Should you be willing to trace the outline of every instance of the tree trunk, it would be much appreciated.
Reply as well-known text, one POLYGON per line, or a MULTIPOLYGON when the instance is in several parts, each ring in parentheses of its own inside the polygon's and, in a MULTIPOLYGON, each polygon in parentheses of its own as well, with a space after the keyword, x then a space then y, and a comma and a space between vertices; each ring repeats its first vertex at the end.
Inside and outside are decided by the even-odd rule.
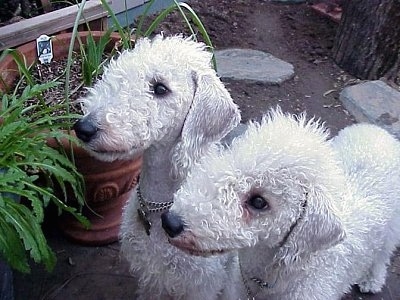
POLYGON ((341 21, 338 28, 335 44, 333 48, 333 58, 340 67, 356 77, 363 79, 377 79, 384 77, 390 80, 395 81, 399 79, 400 63, 400 1, 396 0, 350 0, 344 1, 343 13, 341 21))

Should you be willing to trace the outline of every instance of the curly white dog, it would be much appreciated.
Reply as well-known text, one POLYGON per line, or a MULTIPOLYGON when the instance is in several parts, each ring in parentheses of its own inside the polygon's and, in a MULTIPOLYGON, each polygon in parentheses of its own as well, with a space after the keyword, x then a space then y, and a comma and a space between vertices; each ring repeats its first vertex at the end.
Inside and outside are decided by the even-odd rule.
POLYGON ((84 117, 73 126, 78 137, 85 142, 87 148, 100 159, 107 160, 131 158, 138 155, 144 155, 139 186, 132 196, 124 211, 121 229, 122 252, 129 262, 134 275, 140 280, 137 292, 138 299, 214 299, 223 289, 228 276, 225 267, 231 256, 207 258, 193 257, 169 244, 161 225, 160 214, 172 205, 173 194, 185 178, 188 170, 214 143, 223 137, 240 122, 240 112, 212 67, 211 62, 212 55, 203 44, 179 36, 169 37, 158 36, 153 39, 143 39, 138 42, 133 50, 124 52, 108 66, 102 78, 90 91, 90 95, 83 99, 84 117))
POLYGON ((328 131, 316 120, 307 121, 304 115, 298 117, 282 114, 279 109, 266 116, 260 124, 251 124, 243 137, 235 139, 231 148, 223 152, 216 151, 203 158, 200 165, 192 169, 187 180, 176 194, 174 204, 169 212, 162 215, 162 222, 172 244, 193 255, 208 256, 239 249, 238 277, 245 292, 238 292, 236 298, 325 300, 338 299, 351 289, 351 285, 358 284, 362 292, 379 292, 385 283, 386 269, 392 253, 400 242, 400 143, 384 130, 374 125, 358 124, 344 129, 332 141, 327 141, 328 131))

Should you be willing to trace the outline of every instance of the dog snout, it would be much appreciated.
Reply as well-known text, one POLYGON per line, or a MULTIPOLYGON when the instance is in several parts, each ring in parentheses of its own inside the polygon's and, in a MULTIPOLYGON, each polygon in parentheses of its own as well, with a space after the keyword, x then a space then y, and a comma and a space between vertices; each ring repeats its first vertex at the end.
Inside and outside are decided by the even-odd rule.
POLYGON ((183 232, 185 226, 180 216, 178 216, 178 215, 168 211, 169 212, 166 212, 161 215, 162 225, 163 228, 168 235, 169 237, 173 238, 177 236, 181 233, 183 232))
POLYGON ((84 142, 88 142, 95 136, 98 129, 90 120, 90 119, 85 118, 87 119, 81 119, 76 122, 73 127, 77 137, 84 142))

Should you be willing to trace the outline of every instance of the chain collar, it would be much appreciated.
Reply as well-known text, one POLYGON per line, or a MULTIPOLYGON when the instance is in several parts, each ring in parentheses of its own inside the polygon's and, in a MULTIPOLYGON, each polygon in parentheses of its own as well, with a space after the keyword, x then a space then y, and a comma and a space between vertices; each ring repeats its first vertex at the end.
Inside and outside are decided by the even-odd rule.
POLYGON ((240 260, 240 256, 239 259, 239 264, 240 274, 244 285, 246 290, 247 299, 250 300, 250 299, 253 300, 255 299, 252 295, 250 288, 246 279, 243 273, 241 264, 240 260))
POLYGON ((137 194, 139 203, 141 207, 146 209, 148 213, 154 213, 161 212, 168 209, 172 206, 173 202, 174 201, 164 202, 158 202, 148 201, 143 198, 140 188, 140 184, 137 189, 137 194))
POLYGON ((137 187, 137 199, 138 197, 139 206, 138 210, 137 210, 139 218, 148 236, 149 234, 150 236, 150 231, 152 224, 150 220, 149 219, 149 214, 152 213, 158 213, 167 210, 172 206, 173 202, 174 201, 164 202, 159 202, 147 201, 142 195, 140 188, 140 182, 137 187))
MULTIPOLYGON (((239 258, 239 266, 240 272, 244 286, 245 286, 247 298, 249 300, 255 300, 255 296, 257 295, 259 291, 253 294, 251 290, 248 282, 243 273, 242 266, 241 267, 240 256, 239 258)), ((266 289, 270 289, 274 287, 277 280, 277 275, 273 284, 271 284, 267 282, 265 282, 260 279, 256 277, 251 277, 250 280, 255 283, 259 288, 259 290, 266 288, 266 289)))
MULTIPOLYGON (((260 289, 253 295, 248 282, 243 273, 241 264, 239 255, 239 267, 241 276, 246 290, 247 298, 250 300, 254 300, 256 296, 260 290, 265 288, 270 289, 274 288, 276 283, 278 279, 278 273, 275 278, 274 283, 271 284, 260 279, 256 277, 251 277, 250 280, 256 284, 260 289)), ((279 245, 280 249, 286 242, 291 234, 298 223, 304 216, 308 202, 308 194, 306 193, 305 201, 302 204, 302 211, 299 217, 294 224, 293 223, 288 232, 279 245)), ((271 265, 273 270, 278 270, 280 263, 274 259, 271 265)))

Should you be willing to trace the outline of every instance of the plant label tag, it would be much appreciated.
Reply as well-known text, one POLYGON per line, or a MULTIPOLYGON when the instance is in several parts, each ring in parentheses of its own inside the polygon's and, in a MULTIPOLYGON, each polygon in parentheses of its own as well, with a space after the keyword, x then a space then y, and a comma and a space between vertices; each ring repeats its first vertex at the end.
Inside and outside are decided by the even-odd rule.
POLYGON ((41 35, 40 37, 36 39, 37 47, 37 52, 39 60, 42 64, 46 64, 50 63, 53 57, 53 55, 52 42, 50 37, 46 35, 41 35))

